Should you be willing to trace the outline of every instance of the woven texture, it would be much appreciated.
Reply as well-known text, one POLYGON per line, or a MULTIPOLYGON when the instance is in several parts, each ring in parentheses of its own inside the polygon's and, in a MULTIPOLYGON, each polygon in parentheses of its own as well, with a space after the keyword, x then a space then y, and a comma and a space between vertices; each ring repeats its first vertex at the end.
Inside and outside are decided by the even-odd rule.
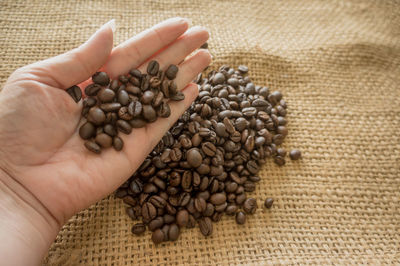
POLYGON ((169 264, 173 265, 298 264, 400 264, 400 1, 247 1, 188 1, 169 0, 165 1, 28 1, 2 0, 0 7, 0 81, 2 85, 13 70, 29 63, 62 53, 82 43, 101 25, 113 17, 117 23, 116 44, 168 17, 179 16, 191 18, 194 24, 206 26, 211 32, 209 47, 214 56, 213 69, 225 63, 234 66, 248 64, 254 83, 282 91, 288 103, 289 134, 283 147, 300 149, 304 155, 301 161, 289 162, 283 167, 278 167, 269 159, 261 173, 262 179, 253 195, 257 198, 259 207, 267 196, 276 199, 271 211, 260 207, 244 226, 238 226, 232 217, 224 217, 222 221, 214 225, 214 234, 208 238, 203 237, 198 229, 184 230, 177 242, 171 242, 155 247, 152 243, 148 231, 143 237, 131 236, 130 229, 133 223, 125 214, 123 203, 110 197, 73 217, 61 230, 44 263, 54 265, 156 265, 169 264))

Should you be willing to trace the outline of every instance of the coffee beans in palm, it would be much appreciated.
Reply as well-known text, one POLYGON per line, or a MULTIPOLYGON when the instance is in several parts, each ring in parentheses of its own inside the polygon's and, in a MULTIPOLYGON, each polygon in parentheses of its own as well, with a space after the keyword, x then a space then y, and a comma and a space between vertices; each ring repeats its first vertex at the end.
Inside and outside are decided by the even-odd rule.
MULTIPOLYGON (((175 79, 179 69, 176 65, 170 65, 164 74, 158 62, 154 60, 148 64, 147 70, 147 74, 142 74, 140 70, 135 69, 130 70, 128 74, 119 76, 118 78, 110 81, 108 74, 104 72, 96 72, 92 77, 93 83, 89 84, 84 90, 87 97, 84 100, 81 115, 87 120, 79 129, 79 134, 83 140, 87 140, 84 145, 88 150, 94 153, 100 154, 102 149, 113 146, 116 151, 122 150, 124 144, 118 133, 129 134, 132 132, 132 128, 142 128, 148 123, 155 122, 158 117, 169 117, 171 113, 169 105, 169 101, 180 101, 184 99, 184 94, 177 90, 175 79)), ((78 103, 82 95, 79 86, 72 86, 66 90, 75 101, 78 103)))
MULTIPOLYGON (((224 213, 233 217, 238 224, 244 224, 248 218, 246 216, 254 214, 258 208, 257 200, 246 195, 255 190, 260 179, 258 172, 269 157, 279 166, 285 164, 286 150, 280 146, 288 134, 287 125, 287 105, 280 91, 272 91, 267 87, 255 85, 247 74, 249 70, 247 66, 242 65, 236 70, 228 66, 221 66, 218 71, 211 71, 206 75, 200 74, 195 81, 200 87, 199 95, 195 101, 163 137, 134 174, 115 192, 118 197, 134 197, 136 205, 132 207, 137 209, 136 218, 141 220, 143 225, 153 232, 152 238, 154 243, 162 241, 175 241, 183 228, 192 228, 197 226, 203 236, 210 236, 213 231, 213 222, 218 222, 224 213)), ((170 66, 167 70, 158 92, 150 91, 145 93, 136 86, 152 87, 150 83, 143 85, 143 79, 139 81, 140 74, 131 70, 129 80, 134 80, 127 91, 134 99, 128 104, 128 111, 134 118, 128 121, 118 120, 120 130, 124 131, 124 123, 128 123, 134 129, 144 125, 153 119, 152 108, 159 117, 165 100, 158 106, 157 93, 162 92, 162 97, 173 99, 181 99, 181 95, 176 89, 175 83, 168 80, 176 76, 175 66, 170 66), (147 109, 145 116, 142 108, 147 109)), ((148 76, 154 74, 159 68, 158 64, 152 62, 147 69, 148 76)), ((264 204, 268 209, 272 205, 273 199, 269 198, 264 204)), ((131 232, 141 232, 142 228, 134 225, 131 232)), ((297 158, 297 152, 290 151, 290 158, 297 158)))

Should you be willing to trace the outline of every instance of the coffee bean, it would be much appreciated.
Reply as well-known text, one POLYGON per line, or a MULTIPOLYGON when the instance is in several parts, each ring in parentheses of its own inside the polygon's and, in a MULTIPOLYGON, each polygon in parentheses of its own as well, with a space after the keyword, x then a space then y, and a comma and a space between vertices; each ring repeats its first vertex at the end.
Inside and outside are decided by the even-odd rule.
POLYGON ((272 207, 274 200, 273 198, 267 198, 264 203, 264 206, 269 209, 272 207))
POLYGON ((151 103, 154 97, 154 93, 151 91, 149 90, 144 92, 142 97, 141 99, 141 103, 145 105, 147 105, 151 103))
POLYGON ((118 93, 118 94, 117 98, 119 103, 123 106, 127 105, 129 102, 129 96, 127 92, 128 91, 122 90, 121 89, 118 93))
POLYGON ((128 109, 128 113, 133 117, 139 117, 142 111, 142 103, 138 101, 133 101, 129 104, 128 109))
POLYGON ((142 113, 144 118, 149 122, 154 122, 157 118, 156 112, 152 106, 150 105, 143 105, 142 108, 142 113))
POLYGON ((101 147, 93 141, 87 140, 89 141, 85 141, 84 145, 88 150, 97 154, 100 154, 101 152, 101 147))
POLYGON ((225 213, 228 215, 234 215, 238 209, 238 206, 234 204, 230 204, 232 205, 228 205, 225 210, 225 213))
POLYGON ((301 152, 298 150, 294 149, 292 150, 291 150, 289 154, 292 161, 293 160, 297 160, 301 158, 301 152))
POLYGON ((133 119, 133 117, 130 113, 129 114, 128 107, 124 106, 122 107, 118 110, 118 117, 123 120, 129 121, 129 120, 133 119))
POLYGON ((210 218, 208 217, 204 217, 198 221, 199 225, 200 231, 204 236, 208 236, 212 234, 213 230, 212 222, 210 218))
POLYGON ((175 224, 171 224, 168 231, 168 239, 171 241, 176 241, 178 239, 179 235, 179 231, 180 231, 178 226, 175 224))
POLYGON ((85 94, 88 96, 94 96, 101 90, 101 86, 97 85, 99 84, 90 84, 89 85, 85 87, 85 94))
POLYGON ((249 70, 247 66, 243 65, 239 65, 238 68, 238 69, 241 73, 246 74, 248 71, 249 70))
MULTIPOLYGON (((130 119, 129 123, 132 128, 140 128, 144 127, 147 123, 146 120, 139 118, 135 118, 131 120, 130 119)), ((129 134, 128 132, 127 134, 129 134)))
POLYGON ((225 80, 225 76, 221 73, 220 74, 219 72, 215 74, 212 81, 213 81, 213 84, 218 85, 218 84, 222 84, 225 80))
POLYGON ((133 234, 139 235, 145 232, 146 228, 144 224, 142 223, 138 223, 134 225, 133 226, 131 230, 133 234))
POLYGON ((159 69, 159 63, 157 61, 153 60, 151 61, 150 61, 147 67, 147 73, 154 76, 155 75, 158 73, 159 69))
POLYGON ((259 167, 257 163, 255 161, 251 160, 246 164, 247 171, 248 170, 250 173, 255 174, 259 171, 259 167))
POLYGON ((214 144, 210 142, 205 142, 200 146, 202 147, 202 151, 208 156, 213 157, 216 153, 217 148, 216 148, 214 144))
POLYGON ((246 220, 246 216, 244 212, 240 211, 236 213, 236 223, 242 225, 240 224, 244 224, 246 220))
POLYGON ((113 112, 119 110, 121 108, 121 104, 120 103, 116 103, 114 102, 112 103, 104 103, 100 105, 100 108, 105 112, 113 112))
POLYGON ((142 214, 143 218, 150 221, 151 220, 155 218, 157 214, 156 208, 150 203, 148 202, 142 205, 142 214))
POLYGON ((163 231, 160 230, 162 229, 157 229, 153 232, 152 236, 152 240, 154 244, 158 244, 164 241, 164 235, 163 231))
POLYGON ((186 157, 189 164, 193 167, 199 167, 202 163, 203 160, 201 155, 198 149, 197 148, 193 148, 189 150, 188 150, 186 154, 186 157))
POLYGON ((118 130, 123 133, 126 134, 130 134, 132 130, 132 127, 131 126, 127 121, 123 120, 117 120, 116 125, 118 130))
POLYGON ((189 218, 189 214, 187 210, 181 210, 177 212, 176 218, 177 224, 181 227, 183 227, 187 225, 189 218))
POLYGON ((164 96, 162 92, 158 92, 160 93, 157 93, 155 97, 154 97, 152 101, 152 105, 153 107, 157 107, 161 105, 163 103, 164 97, 164 96))
POLYGON ((104 133, 108 134, 109 136, 113 137, 117 135, 117 132, 115 128, 110 124, 106 124, 103 128, 104 133))
POLYGON ((114 99, 115 95, 115 92, 113 90, 106 88, 102 88, 97 94, 98 99, 103 103, 110 102, 114 99))
POLYGON ((200 46, 200 49, 207 49, 208 48, 208 44, 206 41, 204 44, 200 46))
POLYGON ((246 213, 250 214, 254 214, 257 208, 257 202, 255 198, 249 198, 245 200, 243 204, 243 209, 246 213))
POLYGON ((89 110, 87 120, 95 125, 100 125, 104 122, 106 118, 105 114, 100 108, 96 107, 91 107, 89 110))
POLYGON ((274 158, 274 162, 279 166, 283 166, 285 164, 285 160, 284 158, 280 156, 277 156, 274 158))
POLYGON ((206 209, 206 202, 203 198, 199 197, 197 197, 194 201, 194 206, 197 211, 201 213, 202 212, 206 209))
POLYGON ((157 229, 162 227, 164 223, 163 217, 159 217, 161 216, 157 217, 151 221, 149 222, 148 227, 150 231, 155 231, 157 229))
POLYGON ((218 205, 223 204, 226 200, 226 195, 223 193, 216 193, 212 195, 211 194, 210 201, 210 202, 214 204, 214 205, 218 205))
POLYGON ((185 99, 185 95, 181 92, 179 91, 174 94, 175 95, 170 96, 170 99, 174 101, 181 101, 185 99))
POLYGON ((114 136, 113 139, 113 145, 114 149, 118 151, 122 150, 124 144, 123 140, 119 137, 118 136, 114 136))
POLYGON ((71 87, 66 90, 67 92, 76 103, 77 103, 81 100, 82 96, 82 92, 80 88, 81 87, 79 87, 75 85, 71 87))
POLYGON ((85 122, 79 129, 79 134, 82 139, 89 139, 95 135, 95 127, 92 123, 88 122, 85 122))
POLYGON ((110 80, 107 74, 108 73, 102 72, 96 72, 92 77, 92 81, 97 84, 104 86, 107 86, 109 84, 110 80))
POLYGON ((95 142, 101 146, 103 148, 107 148, 112 146, 112 137, 104 133, 100 133, 102 134, 98 134, 95 139, 95 142))
POLYGON ((165 73, 166 77, 171 80, 175 79, 178 72, 178 67, 175 65, 170 65, 167 69, 165 73))
POLYGON ((157 115, 164 118, 169 117, 171 113, 170 107, 168 103, 166 102, 162 102, 162 104, 158 107, 157 111, 157 115))

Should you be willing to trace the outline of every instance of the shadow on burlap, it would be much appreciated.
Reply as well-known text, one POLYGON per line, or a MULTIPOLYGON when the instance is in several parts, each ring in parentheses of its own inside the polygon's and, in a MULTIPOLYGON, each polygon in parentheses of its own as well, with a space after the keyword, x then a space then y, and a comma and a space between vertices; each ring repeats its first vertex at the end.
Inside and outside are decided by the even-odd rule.
POLYGON ((62 229, 45 260, 45 264, 120 265, 204 264, 215 265, 256 264, 400 264, 400 258, 400 51, 400 3, 393 1, 302 1, 96 1, 23 1, 5 0, 0 7, 0 79, 2 84, 14 69, 29 63, 64 52, 82 43, 101 25, 113 17, 117 23, 116 44, 165 18, 178 15, 191 18, 194 24, 206 26, 211 32, 210 49, 215 58, 212 69, 224 64, 233 65, 248 64, 255 83, 283 91, 289 106, 289 135, 284 144, 285 148, 297 148, 303 151, 303 160, 289 163, 280 168, 268 161, 261 172, 262 180, 253 194, 258 200, 259 207, 267 196, 276 199, 271 211, 260 207, 244 226, 238 226, 231 217, 224 217, 222 221, 214 225, 214 234, 208 238, 203 237, 198 229, 184 230, 178 241, 154 247, 148 232, 142 237, 131 236, 130 229, 133 223, 125 214, 123 203, 109 197, 73 217, 62 229))

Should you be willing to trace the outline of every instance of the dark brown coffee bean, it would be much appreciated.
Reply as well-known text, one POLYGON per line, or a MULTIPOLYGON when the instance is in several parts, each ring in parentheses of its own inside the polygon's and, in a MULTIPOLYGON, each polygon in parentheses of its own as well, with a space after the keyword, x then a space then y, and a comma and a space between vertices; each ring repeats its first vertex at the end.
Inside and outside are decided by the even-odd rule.
POLYGON ((104 103, 100 105, 100 108, 105 112, 113 112, 119 110, 121 108, 121 104, 119 103, 114 102, 112 103, 104 103))
POLYGON ((151 61, 150 61, 147 67, 147 73, 153 76, 154 76, 158 73, 159 69, 159 63, 157 61, 153 60, 151 61))
POLYGON ((157 107, 161 105, 163 103, 164 97, 164 96, 162 92, 158 92, 160 93, 157 93, 155 97, 154 97, 152 101, 152 105, 153 107, 157 107))
POLYGON ((249 70, 247 66, 243 65, 239 65, 238 68, 239 71, 243 74, 244 74, 248 73, 248 69, 249 70))
POLYGON ((160 230, 162 229, 156 229, 152 234, 152 240, 154 244, 158 244, 164 241, 164 235, 163 231, 160 230))
POLYGON ((213 230, 213 227, 211 219, 208 217, 204 217, 198 221, 199 225, 200 231, 204 236, 208 236, 212 234, 213 230))
POLYGON ((185 227, 187 225, 189 218, 189 214, 187 210, 181 210, 177 212, 176 218, 177 224, 181 227, 185 227))
POLYGON ((192 172, 190 171, 185 171, 182 176, 181 185, 182 189, 184 190, 188 190, 191 186, 192 180, 192 172))
POLYGON ((132 207, 128 207, 127 209, 126 207, 126 212, 129 217, 133 220, 136 220, 137 218, 135 214, 134 209, 132 207))
POLYGON ((95 125, 100 125, 104 122, 106 118, 105 114, 100 108, 96 107, 91 107, 89 110, 87 120, 95 125))
POLYGON ((179 92, 175 92, 177 93, 171 96, 170 97, 171 100, 176 101, 181 101, 185 99, 185 95, 182 92, 178 91, 179 92))
POLYGON ((123 140, 119 137, 118 136, 114 136, 113 141, 113 145, 114 149, 118 151, 122 150, 124 144, 123 140))
POLYGON ((118 112, 118 117, 121 119, 128 121, 134 118, 133 117, 130 113, 129 114, 128 107, 124 106, 120 108, 118 112))
POLYGON ((163 217, 156 217, 156 218, 149 222, 148 227, 149 230, 151 231, 155 231, 157 229, 162 227, 164 223, 163 217))
POLYGON ((234 215, 238 209, 238 206, 234 204, 231 204, 227 206, 225 210, 225 213, 228 215, 234 215))
POLYGON ((175 220, 175 216, 173 215, 168 214, 164 214, 163 219, 165 223, 169 224, 174 222, 175 220))
POLYGON ((82 96, 82 92, 80 88, 81 87, 79 87, 75 85, 71 87, 66 90, 67 92, 76 103, 77 103, 81 100, 82 96))
POLYGON ((147 124, 146 120, 144 120, 140 118, 135 118, 131 120, 130 119, 129 123, 132 128, 140 128, 144 127, 147 124))
POLYGON ((129 104, 128 108, 128 112, 131 116, 135 117, 139 117, 142 111, 142 106, 141 102, 137 101, 133 101, 129 104))
POLYGON ((226 195, 223 193, 216 193, 212 195, 211 194, 210 201, 211 203, 215 205, 219 205, 224 203, 225 201, 226 203, 226 195))
POLYGON ((202 212, 206 209, 206 202, 203 198, 199 197, 197 197, 194 201, 194 206, 197 211, 201 213, 202 212))
POLYGON ((143 105, 147 105, 151 103, 155 95, 154 94, 152 91, 149 90, 144 92, 142 98, 141 96, 141 101, 143 105))
POLYGON ((128 105, 129 101, 129 96, 127 92, 128 91, 122 90, 121 89, 118 93, 117 99, 119 103, 123 106, 128 105))
POLYGON ((257 163, 255 162, 257 161, 250 160, 246 165, 247 170, 251 173, 254 174, 255 174, 259 171, 259 167, 257 163))
POLYGON ((202 147, 202 151, 208 156, 212 157, 215 156, 216 152, 217 149, 213 143, 209 142, 205 142, 200 146, 202 147))
MULTIPOLYGON (((246 199, 246 197, 245 193, 241 193, 243 194, 238 194, 236 197, 235 201, 238 205, 242 205, 246 199)), ((237 192, 239 190, 238 188, 237 192)), ((243 190, 244 192, 244 187, 243 190)))
POLYGON ((112 137, 104 133, 100 133, 102 134, 98 134, 95 139, 95 142, 101 146, 101 147, 106 148, 111 147, 112 145, 112 137))
POLYGON ((201 155, 198 149, 196 148, 191 148, 191 149, 187 151, 186 155, 187 161, 191 166, 195 168, 200 166, 201 165, 203 160, 201 155))
MULTIPOLYGON (((278 135, 279 134, 280 134, 285 137, 286 135, 287 137, 288 132, 287 128, 284 126, 278 126, 276 131, 278 135)), ((279 145, 278 143, 277 145, 279 145)))
POLYGON ((142 223, 138 223, 134 225, 133 224, 132 230, 131 230, 133 234, 139 235, 145 232, 146 230, 146 228, 144 224, 142 223))
POLYGON ((104 86, 107 86, 109 84, 110 80, 107 74, 108 73, 102 72, 96 72, 92 77, 92 81, 97 84, 104 86))
POLYGON ((267 198, 264 203, 264 206, 269 209, 272 207, 274 200, 273 198, 267 198))
POLYGON ((153 183, 148 183, 146 184, 145 184, 143 188, 143 192, 148 194, 155 193, 159 190, 158 189, 153 183))
POLYGON ((142 76, 142 74, 140 70, 138 69, 131 69, 129 72, 129 74, 137 78, 141 78, 142 76))
POLYGON ((244 212, 240 211, 237 213, 236 214, 236 218, 235 216, 236 222, 236 223, 242 225, 240 224, 244 224, 246 220, 246 216, 244 212))
POLYGON ((113 90, 106 88, 102 88, 97 94, 98 99, 103 103, 111 102, 114 98, 115 96, 115 92, 113 90))
POLYGON ((101 90, 101 86, 100 86, 97 84, 92 83, 85 87, 85 94, 88 96, 94 96, 101 90))
POLYGON ((176 162, 180 161, 182 157, 182 153, 180 149, 179 148, 175 148, 170 151, 170 157, 172 161, 176 162))
POLYGON ((157 214, 156 208, 151 203, 147 202, 142 205, 142 217, 145 219, 150 221, 151 220, 155 218, 157 214))
POLYGON ((249 214, 254 214, 258 206, 257 207, 257 202, 255 198, 249 198, 244 201, 243 206, 242 206, 244 211, 249 214))
POLYGON ((123 120, 117 120, 116 125, 118 130, 123 133, 126 134, 130 134, 132 130, 132 127, 131 126, 127 121, 123 120))
POLYGON ((103 128, 104 133, 105 133, 110 136, 112 137, 117 135, 117 132, 113 125, 109 124, 106 124, 103 128))
POLYGON ((274 158, 274 162, 279 166, 283 166, 285 164, 285 160, 284 158, 280 156, 277 156, 274 158))
POLYGON ((171 241, 176 241, 178 239, 180 231, 178 226, 175 224, 171 224, 168 231, 168 239, 171 241))
POLYGON ((164 118, 169 117, 171 113, 170 107, 168 103, 166 102, 162 102, 162 104, 158 107, 157 111, 157 115, 164 118))
POLYGON ((301 154, 300 150, 299 150, 294 149, 290 151, 289 155, 292 161, 293 160, 297 160, 301 158, 301 154))
POLYGON ((214 85, 216 85, 221 84, 225 82, 225 76, 221 73, 216 73, 214 76, 212 81, 214 85))
POLYGON ((277 150, 277 154, 282 157, 285 157, 287 153, 285 149, 283 148, 278 148, 277 150))
POLYGON ((154 122, 157 118, 156 112, 152 106, 150 105, 143 105, 142 108, 142 114, 145 119, 149 122, 154 122))
POLYGON ((84 145, 88 150, 97 154, 100 154, 101 152, 101 147, 93 141, 89 140, 85 141, 84 145))
POLYGON ((172 65, 169 66, 165 72, 166 77, 171 80, 175 79, 178 72, 178 68, 177 66, 172 64, 172 65))
POLYGON ((254 145, 254 138, 253 136, 249 136, 246 140, 245 144, 244 145, 246 151, 250 153, 251 152, 253 151, 255 143, 254 145))
POLYGON ((89 139, 95 135, 96 130, 95 126, 91 123, 89 122, 85 122, 79 129, 79 134, 82 139, 89 139))

